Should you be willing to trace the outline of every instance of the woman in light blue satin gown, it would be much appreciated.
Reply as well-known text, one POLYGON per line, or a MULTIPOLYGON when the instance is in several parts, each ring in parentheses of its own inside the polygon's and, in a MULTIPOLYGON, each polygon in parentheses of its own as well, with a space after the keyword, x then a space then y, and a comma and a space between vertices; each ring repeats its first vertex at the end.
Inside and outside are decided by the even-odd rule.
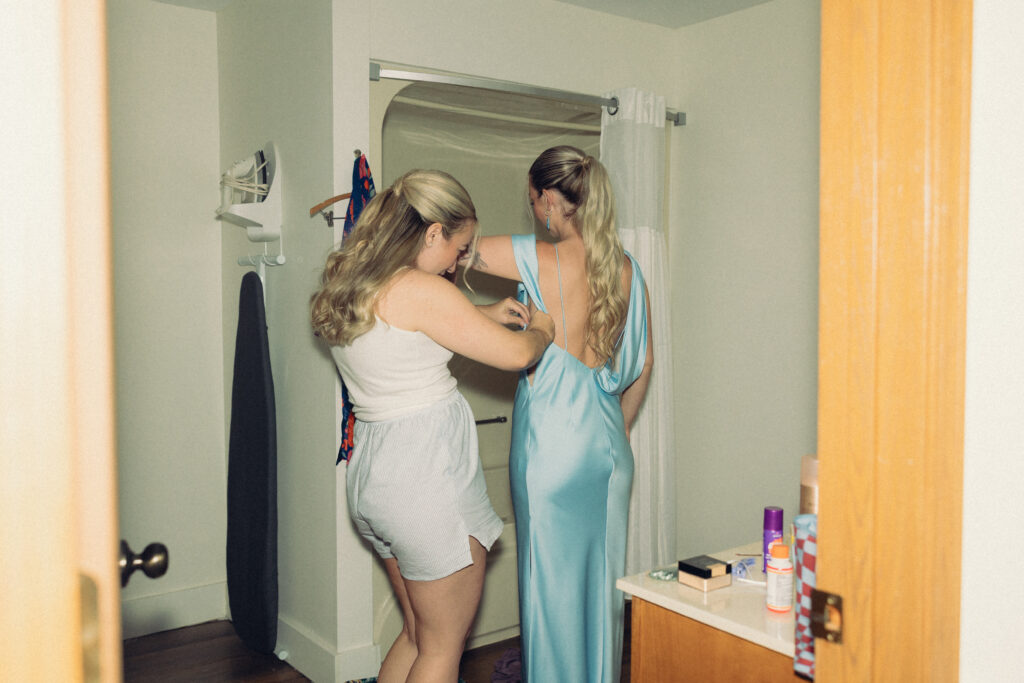
POLYGON ((599 162, 576 148, 561 146, 544 151, 529 171, 529 203, 554 240, 550 243, 530 235, 481 238, 476 270, 519 281, 519 299, 555 319, 555 340, 532 370, 521 372, 515 398, 510 459, 510 477, 516 523, 523 682, 528 683, 614 683, 620 679, 624 596, 613 584, 624 573, 628 509, 634 464, 628 434, 648 384, 653 361, 649 331, 647 292, 638 264, 623 249, 615 231, 613 197, 607 174, 599 162))

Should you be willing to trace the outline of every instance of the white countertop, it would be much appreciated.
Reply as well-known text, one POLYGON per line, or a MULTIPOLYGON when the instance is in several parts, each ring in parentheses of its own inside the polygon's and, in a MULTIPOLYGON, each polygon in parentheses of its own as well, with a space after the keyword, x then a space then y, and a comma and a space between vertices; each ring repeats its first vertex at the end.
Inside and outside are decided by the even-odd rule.
MULTIPOLYGON (((737 581, 734 576, 732 585, 705 593, 673 580, 668 581, 651 578, 646 572, 617 579, 616 587, 624 592, 712 627, 788 656, 793 657, 795 649, 794 636, 795 627, 794 610, 779 614, 769 611, 765 603, 765 586, 737 581)), ((760 558, 761 542, 755 543, 708 555, 724 561, 737 559, 747 554, 755 553, 760 558)), ((759 560, 752 578, 763 581, 759 560)))

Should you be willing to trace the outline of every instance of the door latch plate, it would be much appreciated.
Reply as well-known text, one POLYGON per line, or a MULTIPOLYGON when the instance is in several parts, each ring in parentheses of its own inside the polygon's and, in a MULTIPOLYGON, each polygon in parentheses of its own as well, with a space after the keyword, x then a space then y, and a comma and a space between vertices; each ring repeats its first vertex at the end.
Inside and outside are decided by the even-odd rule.
POLYGON ((842 596, 815 589, 811 590, 811 621, 810 626, 812 635, 817 638, 822 638, 831 643, 842 643, 842 596))

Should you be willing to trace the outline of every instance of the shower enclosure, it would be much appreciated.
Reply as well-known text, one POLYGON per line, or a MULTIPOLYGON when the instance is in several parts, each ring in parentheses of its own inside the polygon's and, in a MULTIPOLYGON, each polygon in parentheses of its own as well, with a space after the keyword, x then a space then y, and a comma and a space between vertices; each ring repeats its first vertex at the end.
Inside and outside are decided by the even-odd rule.
MULTIPOLYGON (((598 106, 447 84, 386 80, 371 83, 371 152, 368 157, 378 189, 386 187, 404 172, 414 168, 436 168, 452 174, 468 189, 476 207, 482 235, 535 232, 544 239, 543 228, 535 225, 527 203, 527 170, 541 151, 556 144, 572 144, 597 157, 599 152, 601 111, 598 106)), ((480 453, 492 505, 505 523, 504 531, 490 553, 481 606, 467 646, 471 648, 518 636, 518 621, 515 527, 508 481, 511 408, 517 377, 456 356, 450 366, 478 421, 504 417, 510 421, 487 422, 478 426, 480 453)), ((374 564, 374 639, 385 652, 401 629, 401 614, 381 566, 374 564)), ((468 278, 472 291, 464 288, 470 298, 482 304, 515 294, 515 283, 472 272, 468 278)))

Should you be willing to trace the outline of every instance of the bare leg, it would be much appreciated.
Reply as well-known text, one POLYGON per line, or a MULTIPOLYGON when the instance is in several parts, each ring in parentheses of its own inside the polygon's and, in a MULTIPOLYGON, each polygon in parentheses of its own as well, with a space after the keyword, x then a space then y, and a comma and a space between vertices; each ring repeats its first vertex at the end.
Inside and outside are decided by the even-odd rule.
POLYGON ((417 653, 407 679, 408 683, 454 683, 458 678, 459 662, 480 601, 485 573, 486 551, 475 538, 469 537, 473 564, 447 577, 433 581, 405 581, 405 586, 415 619, 414 631, 417 653))
POLYGON ((413 663, 417 655, 415 618, 405 587, 405 583, 399 572, 397 560, 392 558, 384 560, 386 572, 401 608, 403 616, 403 629, 389 650, 381 666, 378 676, 378 683, 402 683, 406 680, 413 663))

